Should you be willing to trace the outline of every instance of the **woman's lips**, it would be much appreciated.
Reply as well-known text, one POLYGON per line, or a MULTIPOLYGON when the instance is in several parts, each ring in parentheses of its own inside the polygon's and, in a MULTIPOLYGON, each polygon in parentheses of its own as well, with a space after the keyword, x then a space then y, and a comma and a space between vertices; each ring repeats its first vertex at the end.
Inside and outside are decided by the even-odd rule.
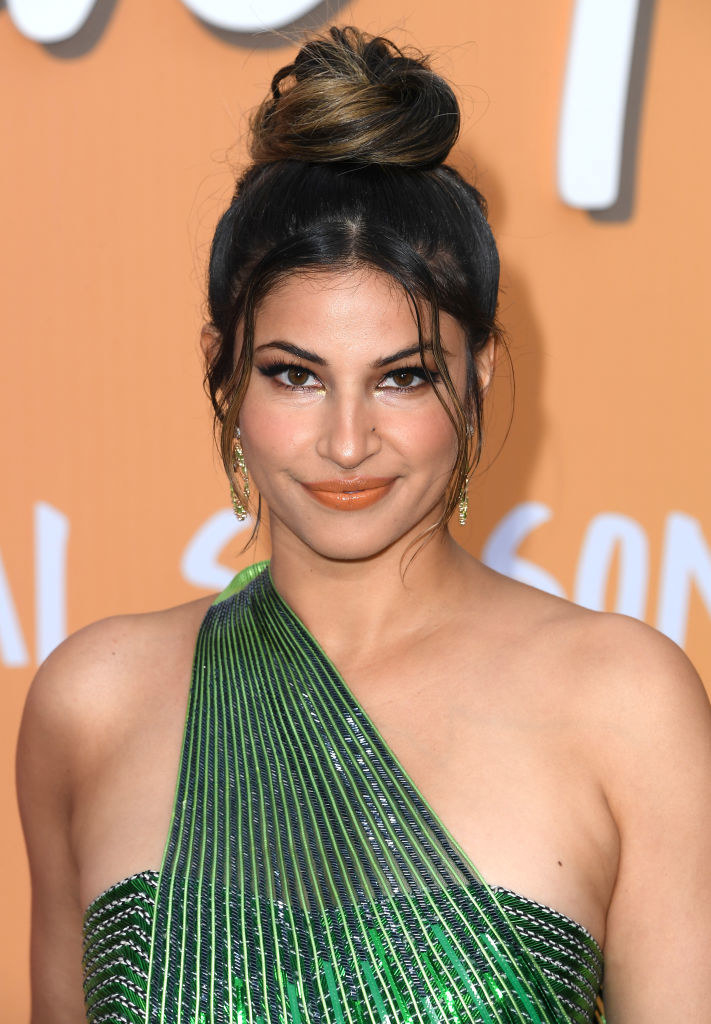
POLYGON ((346 480, 328 480, 302 484, 316 500, 327 507, 341 511, 353 511, 370 507, 386 495, 394 482, 396 478, 354 478, 346 480))

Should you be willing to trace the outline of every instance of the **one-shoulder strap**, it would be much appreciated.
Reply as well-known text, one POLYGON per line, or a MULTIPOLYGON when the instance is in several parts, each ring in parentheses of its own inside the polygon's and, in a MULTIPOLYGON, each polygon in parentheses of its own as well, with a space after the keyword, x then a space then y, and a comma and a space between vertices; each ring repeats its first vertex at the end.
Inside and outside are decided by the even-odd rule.
POLYGON ((249 565, 236 574, 224 589, 218 594, 213 603, 215 605, 228 600, 243 589, 269 566, 269 560, 263 560, 249 565))
POLYGON ((153 926, 147 1021, 181 1024, 443 1024, 452 1021, 496 1024, 565 1022, 567 1017, 549 982, 524 945, 494 893, 434 815, 318 643, 278 593, 264 564, 224 592, 208 611, 197 640, 185 736, 172 825, 160 878, 153 926))

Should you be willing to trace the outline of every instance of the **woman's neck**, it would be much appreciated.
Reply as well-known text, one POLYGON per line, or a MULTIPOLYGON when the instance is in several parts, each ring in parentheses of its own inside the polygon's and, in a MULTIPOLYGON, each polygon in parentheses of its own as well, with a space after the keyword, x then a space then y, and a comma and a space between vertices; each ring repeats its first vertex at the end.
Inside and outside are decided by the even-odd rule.
POLYGON ((304 545, 292 534, 277 529, 272 536, 271 573, 276 589, 335 661, 346 663, 369 659, 379 651, 436 629, 438 624, 450 621, 470 593, 473 579, 477 573, 486 574, 486 570, 454 540, 448 532, 437 534, 424 544, 408 565, 416 546, 405 553, 406 545, 395 545, 374 557, 362 560, 342 561, 326 558, 304 545))

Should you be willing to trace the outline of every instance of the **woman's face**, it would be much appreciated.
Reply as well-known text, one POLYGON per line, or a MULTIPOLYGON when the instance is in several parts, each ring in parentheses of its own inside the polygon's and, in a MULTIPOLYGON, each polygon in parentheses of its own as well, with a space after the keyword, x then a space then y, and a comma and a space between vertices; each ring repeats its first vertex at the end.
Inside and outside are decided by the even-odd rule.
MULTIPOLYGON (((321 556, 341 560, 365 559, 438 520, 456 453, 456 434, 430 383, 424 377, 420 360, 416 325, 405 295, 387 275, 369 270, 289 275, 265 297, 256 316, 253 369, 239 418, 244 455, 250 476, 270 510, 273 545, 288 532, 321 556)), ((449 314, 440 315, 441 340, 450 373, 460 396, 464 395, 466 376, 465 332, 449 314)), ((435 363, 429 355, 426 363, 434 373, 435 363)))

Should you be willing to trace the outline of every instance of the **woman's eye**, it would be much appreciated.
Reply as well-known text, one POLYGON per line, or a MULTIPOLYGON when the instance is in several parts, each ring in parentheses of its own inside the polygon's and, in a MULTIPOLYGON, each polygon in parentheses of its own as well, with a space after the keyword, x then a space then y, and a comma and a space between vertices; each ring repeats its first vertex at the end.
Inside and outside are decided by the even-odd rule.
POLYGON ((294 366, 284 371, 284 375, 288 383, 293 386, 300 387, 305 385, 308 380, 312 375, 306 370, 303 368, 294 366))
MULTIPOLYGON (((305 391, 322 391, 325 387, 316 374, 301 365, 278 362, 257 367, 260 373, 274 380, 277 385, 289 389, 305 391)), ((438 380, 439 376, 435 370, 426 370, 420 366, 412 366, 391 371, 382 378, 378 386, 382 390, 408 392, 417 390, 424 385, 438 380)))
POLYGON ((316 376, 306 368, 297 364, 290 364, 279 362, 256 367, 260 373, 269 378, 273 378, 278 385, 287 388, 306 390, 320 390, 323 386, 316 376))
POLYGON ((391 379, 396 383, 398 387, 410 387, 416 378, 414 373, 409 370, 395 371, 391 376, 391 379))
POLYGON ((421 367, 414 367, 408 368, 407 367, 390 372, 383 381, 391 381, 392 385, 386 385, 386 389, 393 390, 414 390, 430 380, 436 380, 437 374, 433 371, 427 373, 421 367))

